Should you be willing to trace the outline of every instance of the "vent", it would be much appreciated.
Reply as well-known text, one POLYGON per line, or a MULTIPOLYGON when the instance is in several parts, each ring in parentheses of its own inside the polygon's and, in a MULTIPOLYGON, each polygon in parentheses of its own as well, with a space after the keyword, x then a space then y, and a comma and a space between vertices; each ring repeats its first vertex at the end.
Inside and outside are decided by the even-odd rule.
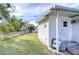
POLYGON ((76 23, 76 20, 71 20, 72 25, 74 23, 76 23))

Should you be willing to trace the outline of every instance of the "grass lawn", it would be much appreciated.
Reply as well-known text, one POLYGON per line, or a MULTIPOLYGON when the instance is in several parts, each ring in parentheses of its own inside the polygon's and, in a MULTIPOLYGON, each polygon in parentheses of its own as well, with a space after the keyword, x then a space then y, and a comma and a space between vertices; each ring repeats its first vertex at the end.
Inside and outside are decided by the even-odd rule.
POLYGON ((44 45, 38 40, 37 35, 36 33, 30 33, 32 34, 27 34, 15 37, 2 40, 0 40, 0 54, 6 55, 4 54, 11 55, 17 55, 15 54, 20 55, 45 55, 54 54, 52 52, 48 50, 46 46, 44 45))

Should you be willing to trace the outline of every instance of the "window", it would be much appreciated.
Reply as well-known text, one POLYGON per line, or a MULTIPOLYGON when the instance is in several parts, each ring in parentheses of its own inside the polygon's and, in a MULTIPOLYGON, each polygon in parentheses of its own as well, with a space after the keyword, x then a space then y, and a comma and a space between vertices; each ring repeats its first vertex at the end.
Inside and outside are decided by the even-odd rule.
POLYGON ((76 23, 76 20, 71 20, 71 23, 76 23))
POLYGON ((67 27, 67 21, 64 21, 63 23, 63 27, 67 27))

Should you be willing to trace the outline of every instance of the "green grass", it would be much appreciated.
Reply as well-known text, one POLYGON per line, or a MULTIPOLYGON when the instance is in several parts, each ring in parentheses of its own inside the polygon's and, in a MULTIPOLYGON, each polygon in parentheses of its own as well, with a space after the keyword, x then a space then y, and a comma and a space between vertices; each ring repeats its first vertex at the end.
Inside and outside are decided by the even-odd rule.
POLYGON ((32 34, 27 34, 15 37, 2 40, 0 40, 0 54, 14 55, 17 55, 15 54, 20 55, 44 55, 53 54, 53 53, 49 51, 45 45, 44 45, 38 40, 37 35, 36 33, 30 33, 32 34))

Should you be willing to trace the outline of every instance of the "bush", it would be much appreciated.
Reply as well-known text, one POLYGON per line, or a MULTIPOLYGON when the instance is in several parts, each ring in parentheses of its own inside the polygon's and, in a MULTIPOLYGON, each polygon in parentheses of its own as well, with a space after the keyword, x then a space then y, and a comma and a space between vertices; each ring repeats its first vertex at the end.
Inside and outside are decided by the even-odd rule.
POLYGON ((4 22, 6 23, 2 23, 0 27, 0 32, 4 33, 11 32, 15 32, 19 30, 21 28, 22 24, 22 20, 18 19, 17 17, 13 16, 14 17, 10 17, 7 21, 4 22), (4 24, 5 24, 5 25, 4 26, 4 24))

